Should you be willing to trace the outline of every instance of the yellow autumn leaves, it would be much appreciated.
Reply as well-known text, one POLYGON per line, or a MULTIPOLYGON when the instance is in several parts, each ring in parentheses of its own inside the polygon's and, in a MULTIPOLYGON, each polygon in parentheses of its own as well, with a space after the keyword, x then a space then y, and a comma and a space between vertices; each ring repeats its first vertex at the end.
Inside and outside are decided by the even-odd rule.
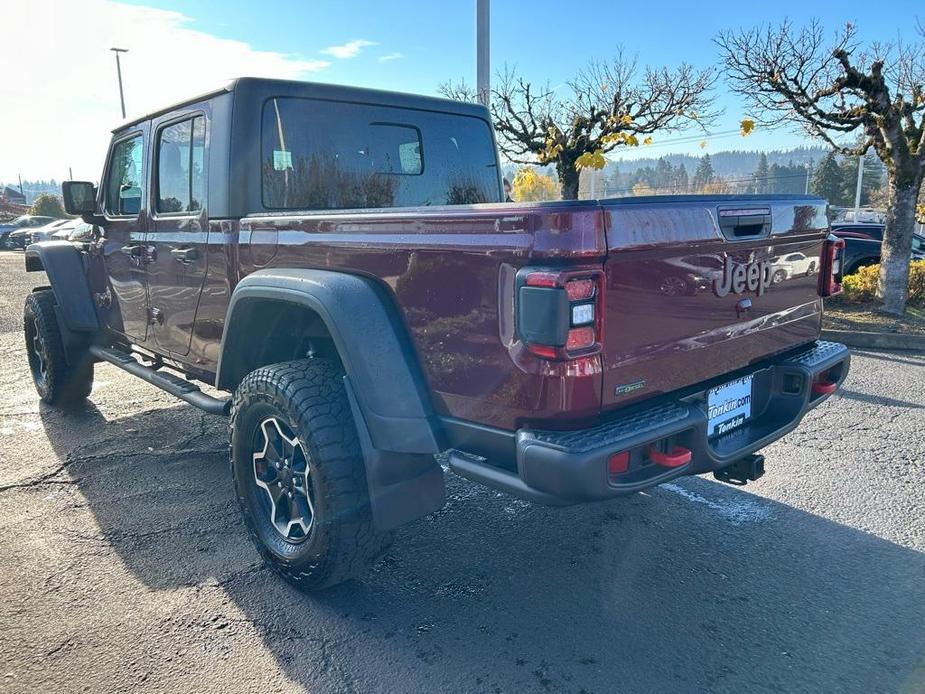
MULTIPOLYGON (((575 168, 579 171, 586 168, 598 170, 603 169, 606 164, 603 148, 595 151, 582 153, 575 161, 575 168)), ((618 145, 638 147, 640 143, 637 135, 620 130, 604 134, 600 139, 602 145, 618 145)), ((628 114, 608 116, 607 125, 612 128, 626 127, 633 123, 633 118, 628 114)), ((642 142, 647 145, 652 144, 652 138, 648 136, 642 142)))
MULTIPOLYGON (((575 161, 575 168, 579 171, 586 168, 598 170, 603 169, 607 162, 602 148, 591 152, 583 152, 575 161)), ((599 139, 603 145, 618 145, 638 147, 640 143, 638 137, 634 134, 623 131, 615 131, 604 135, 599 139)), ((539 158, 541 164, 547 163, 557 158, 564 148, 562 144, 556 138, 558 131, 551 127, 546 140, 546 148, 539 158)), ((755 130, 755 121, 750 118, 745 118, 740 121, 740 135, 745 138, 755 130)), ((613 127, 632 124, 632 118, 628 115, 621 116, 609 116, 608 123, 613 127)), ((652 145, 653 139, 650 135, 641 140, 643 145, 652 145)), ((707 141, 703 140, 699 142, 700 149, 706 149, 707 141)))
POLYGON ((537 153, 538 164, 546 164, 556 159, 561 152, 563 151, 564 147, 561 141, 561 133, 555 125, 552 125, 548 128, 543 151, 537 153))
POLYGON ((575 162, 575 169, 580 170, 586 168, 598 170, 602 169, 606 164, 606 160, 601 149, 594 152, 585 152, 578 157, 575 162))
POLYGON ((550 177, 539 173, 532 167, 524 166, 517 171, 512 182, 512 197, 516 202, 554 200, 559 198, 559 191, 557 182, 550 177))

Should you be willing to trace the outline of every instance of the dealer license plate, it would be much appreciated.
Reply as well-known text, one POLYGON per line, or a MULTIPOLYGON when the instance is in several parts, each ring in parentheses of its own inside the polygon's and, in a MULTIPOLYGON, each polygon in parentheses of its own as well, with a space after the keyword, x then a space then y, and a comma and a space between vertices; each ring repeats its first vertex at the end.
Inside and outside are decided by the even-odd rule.
POLYGON ((712 437, 725 434, 743 425, 751 416, 752 383, 753 377, 749 375, 711 389, 708 394, 708 436, 712 437))

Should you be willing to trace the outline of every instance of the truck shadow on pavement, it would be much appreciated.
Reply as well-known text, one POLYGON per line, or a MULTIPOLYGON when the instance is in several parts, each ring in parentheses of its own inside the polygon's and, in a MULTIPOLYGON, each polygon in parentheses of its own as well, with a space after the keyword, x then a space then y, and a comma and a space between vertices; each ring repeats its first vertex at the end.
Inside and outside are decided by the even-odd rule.
POLYGON ((888 397, 864 393, 846 388, 842 388, 839 392, 840 397, 846 398, 869 404, 887 407, 895 407, 913 409, 925 409, 924 405, 888 397))
POLYGON ((694 478, 614 502, 557 510, 526 504, 447 475, 449 500, 445 509, 402 530, 382 560, 362 579, 305 597, 262 567, 237 514, 227 461, 226 422, 181 405, 108 420, 93 404, 71 413, 41 410, 47 435, 98 524, 103 545, 147 588, 225 592, 208 614, 177 615, 177 620, 200 620, 212 639, 228 639, 228 649, 251 647, 247 639, 256 634, 292 683, 313 691, 615 691, 767 690, 918 691, 925 685, 925 555, 851 528, 737 489, 694 478))
POLYGON ((851 352, 860 357, 899 364, 918 366, 925 366, 925 352, 905 351, 891 351, 887 350, 879 351, 871 351, 854 348, 851 352))

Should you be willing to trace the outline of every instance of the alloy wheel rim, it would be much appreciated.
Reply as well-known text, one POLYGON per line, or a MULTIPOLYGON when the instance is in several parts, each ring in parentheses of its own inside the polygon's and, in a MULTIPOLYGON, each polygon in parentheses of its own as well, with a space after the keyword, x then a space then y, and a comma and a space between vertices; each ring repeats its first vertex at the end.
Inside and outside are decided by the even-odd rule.
POLYGON ((263 491, 262 504, 272 526, 286 541, 297 543, 308 539, 314 524, 314 494, 308 457, 298 438, 294 436, 289 426, 277 417, 271 416, 260 422, 254 437, 253 470, 256 486, 263 491))
POLYGON ((32 324, 32 329, 31 350, 34 358, 33 373, 36 378, 40 383, 44 383, 47 377, 47 360, 45 356, 44 344, 39 332, 37 320, 33 319, 32 324))

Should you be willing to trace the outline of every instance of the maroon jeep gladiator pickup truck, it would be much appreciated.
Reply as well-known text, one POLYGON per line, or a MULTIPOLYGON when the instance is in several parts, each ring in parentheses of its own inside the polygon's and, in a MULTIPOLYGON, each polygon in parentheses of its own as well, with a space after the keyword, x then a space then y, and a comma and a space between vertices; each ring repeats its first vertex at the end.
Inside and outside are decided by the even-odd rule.
POLYGON ((26 298, 24 326, 29 363, 40 397, 52 405, 82 399, 91 392, 94 362, 108 362, 208 412, 229 417, 234 490, 255 544, 270 566, 304 589, 317 589, 353 576, 380 551, 390 530, 442 507, 446 498, 440 452, 453 472, 541 504, 568 504, 622 496, 685 475, 710 473, 740 485, 764 473, 760 449, 795 428, 807 411, 833 393, 847 375, 850 354, 843 345, 819 341, 823 297, 840 291, 841 242, 829 235, 825 201, 803 196, 664 197, 506 204, 489 113, 480 106, 424 97, 326 85, 250 78, 124 124, 115 130, 99 188, 88 182, 65 183, 66 208, 95 226, 89 242, 50 241, 28 246, 25 267, 46 273, 50 284, 26 298), (772 282, 772 259, 796 252, 820 259, 805 272, 772 282))

